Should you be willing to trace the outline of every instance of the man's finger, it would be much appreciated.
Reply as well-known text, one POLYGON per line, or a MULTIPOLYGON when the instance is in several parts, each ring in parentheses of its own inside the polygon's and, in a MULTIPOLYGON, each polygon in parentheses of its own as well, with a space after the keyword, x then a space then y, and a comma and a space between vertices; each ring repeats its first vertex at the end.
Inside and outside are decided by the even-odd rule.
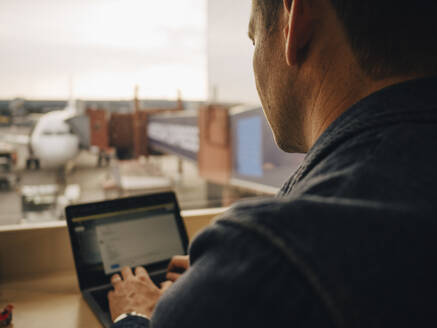
POLYGON ((145 282, 149 282, 153 283, 148 273, 144 267, 140 266, 138 267, 136 267, 135 272, 136 277, 142 281, 145 282))
POLYGON ((129 267, 124 267, 121 272, 124 280, 129 280, 127 279, 133 278, 133 274, 131 268, 129 267))
POLYGON ((181 274, 173 272, 168 272, 166 276, 167 280, 174 282, 180 278, 181 274))
POLYGON ((111 283, 115 289, 122 281, 122 279, 119 274, 114 274, 111 278, 111 283))
POLYGON ((189 257, 187 256, 174 256, 171 260, 168 267, 168 271, 171 271, 182 272, 188 269, 189 265, 189 257))
POLYGON ((173 284, 173 282, 169 281, 165 281, 161 283, 161 291, 164 292, 170 288, 173 284))
POLYGON ((112 290, 110 290, 107 295, 108 300, 111 301, 111 299, 112 299, 114 295, 114 291, 112 290))

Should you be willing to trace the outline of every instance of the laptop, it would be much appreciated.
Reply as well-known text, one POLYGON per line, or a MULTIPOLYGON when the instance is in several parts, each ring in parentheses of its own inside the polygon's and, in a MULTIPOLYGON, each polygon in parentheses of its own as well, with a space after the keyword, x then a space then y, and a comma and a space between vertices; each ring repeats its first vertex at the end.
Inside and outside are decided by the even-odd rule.
POLYGON ((175 194, 171 192, 70 206, 66 208, 66 215, 72 249, 80 288, 82 295, 104 327, 110 327, 112 323, 107 296, 112 287, 110 283, 110 277, 126 266, 133 268, 139 266, 144 266, 149 273, 153 282, 158 285, 165 280, 167 267, 172 256, 187 254, 188 239, 175 194))

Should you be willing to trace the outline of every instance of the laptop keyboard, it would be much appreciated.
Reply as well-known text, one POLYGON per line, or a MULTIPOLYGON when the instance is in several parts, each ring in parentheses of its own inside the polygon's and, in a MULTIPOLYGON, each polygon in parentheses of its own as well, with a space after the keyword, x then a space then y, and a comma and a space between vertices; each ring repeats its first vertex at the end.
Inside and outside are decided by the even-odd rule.
POLYGON ((98 304, 101 310, 105 312, 105 313, 109 313, 109 304, 107 296, 109 291, 113 288, 109 286, 108 287, 103 289, 95 290, 91 292, 91 295, 98 304))

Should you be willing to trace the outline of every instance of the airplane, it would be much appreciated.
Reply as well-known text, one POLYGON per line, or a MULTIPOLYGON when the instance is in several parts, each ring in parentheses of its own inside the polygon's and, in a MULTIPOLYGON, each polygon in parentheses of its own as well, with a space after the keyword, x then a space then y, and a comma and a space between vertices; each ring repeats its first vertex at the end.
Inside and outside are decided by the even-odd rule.
MULTIPOLYGON (((90 147, 90 136, 79 129, 73 127, 74 124, 70 122, 71 119, 80 116, 77 109, 76 103, 72 95, 72 88, 70 88, 70 99, 67 105, 63 110, 53 111, 45 114, 38 119, 31 131, 29 136, 7 136, 5 141, 28 146, 28 150, 29 156, 26 161, 26 168, 39 170, 41 166, 52 168, 58 168, 64 166, 77 157, 81 149, 89 149, 93 152, 98 155, 98 165, 105 163, 109 165, 112 155, 103 150, 90 147)), ((136 87, 135 96, 135 106, 139 107, 138 94, 138 87, 136 87)), ((182 108, 181 94, 178 90, 178 108, 182 108)))
POLYGON ((31 169, 33 165, 37 170, 42 165, 39 163, 43 162, 45 166, 52 167, 58 167, 63 166, 76 157, 80 150, 80 140, 78 135, 74 134, 70 126, 66 121, 71 118, 77 115, 76 107, 74 102, 70 101, 65 109, 44 114, 37 122, 30 134, 29 139, 29 157, 26 161, 26 168, 31 169))
POLYGON ((80 151, 80 137, 74 133, 67 121, 68 120, 78 115, 76 106, 74 101, 70 100, 67 106, 62 110, 53 111, 45 114, 39 118, 31 130, 29 135, 9 135, 5 136, 4 140, 14 144, 23 145, 28 147, 28 157, 26 160, 26 169, 35 169, 37 170, 41 168, 41 162, 45 167, 52 168, 58 168, 64 166, 78 155, 80 151))

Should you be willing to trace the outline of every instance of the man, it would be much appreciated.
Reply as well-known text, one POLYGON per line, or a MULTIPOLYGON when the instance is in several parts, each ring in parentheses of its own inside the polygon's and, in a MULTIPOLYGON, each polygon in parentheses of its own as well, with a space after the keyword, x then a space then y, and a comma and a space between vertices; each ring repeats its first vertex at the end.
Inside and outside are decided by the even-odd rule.
POLYGON ((190 249, 191 267, 165 292, 153 285, 144 269, 137 269, 134 275, 129 268, 113 278, 114 291, 109 295, 112 316, 119 319, 114 327, 421 327, 437 326, 435 307, 437 296, 437 268, 434 262, 437 231, 436 191, 437 171, 437 78, 430 77, 437 74, 437 3, 433 1, 375 0, 253 0, 249 32, 255 48, 253 62, 258 92, 277 143, 285 151, 308 152, 304 163, 285 185, 276 199, 248 202, 236 206, 194 240, 190 249))

